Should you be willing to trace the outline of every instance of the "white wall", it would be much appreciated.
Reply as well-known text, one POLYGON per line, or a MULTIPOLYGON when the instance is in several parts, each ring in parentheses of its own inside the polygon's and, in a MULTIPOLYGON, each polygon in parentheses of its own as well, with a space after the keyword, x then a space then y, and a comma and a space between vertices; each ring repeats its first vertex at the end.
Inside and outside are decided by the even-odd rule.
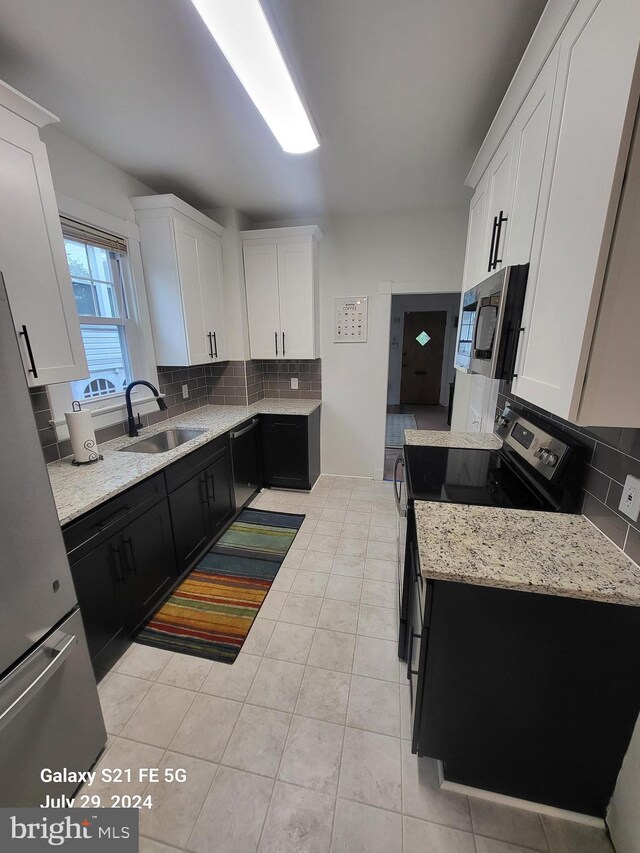
POLYGON ((619 775, 614 793, 607 816, 607 821, 617 853, 640 853, 640 717, 636 723, 632 738, 619 775))
POLYGON ((76 200, 108 213, 118 218, 133 221, 135 216, 129 200, 131 196, 154 194, 153 190, 81 144, 65 135, 54 125, 42 128, 41 137, 47 148, 55 190, 76 200))
POLYGON ((422 292, 453 292, 461 289, 468 211, 464 209, 403 214, 366 216, 360 215, 334 217, 319 223, 325 235, 320 245, 321 343, 323 398, 322 421, 322 469, 324 473, 371 477, 379 464, 383 443, 389 345, 388 298, 378 296, 381 282, 410 282, 414 291, 419 284, 422 292), (339 296, 369 296, 369 327, 367 344, 333 344, 334 299, 339 296))
POLYGON ((447 315, 441 376, 440 405, 447 406, 449 397, 449 382, 453 380, 455 372, 454 359, 456 332, 454 321, 459 312, 460 293, 442 294, 392 296, 392 301, 387 402, 392 405, 399 404, 401 387, 404 320, 407 312, 434 311, 445 311, 447 315))

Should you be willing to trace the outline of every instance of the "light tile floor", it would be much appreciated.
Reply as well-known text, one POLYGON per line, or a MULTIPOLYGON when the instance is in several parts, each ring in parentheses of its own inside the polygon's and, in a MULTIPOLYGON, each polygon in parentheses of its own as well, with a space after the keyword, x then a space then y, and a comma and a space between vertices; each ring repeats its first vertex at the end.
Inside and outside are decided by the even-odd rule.
POLYGON ((231 666, 135 645, 101 683, 99 690, 110 739, 101 767, 184 767, 189 775, 186 783, 100 784, 100 794, 144 793, 153 796, 154 810, 141 812, 142 853, 166 853, 177 850, 207 853, 443 853, 612 853, 603 831, 439 790, 436 762, 412 756, 409 744, 409 698, 404 671, 396 655, 395 509, 391 484, 360 479, 322 477, 309 495, 271 490, 256 497, 255 507, 303 513, 307 516, 235 663, 231 666))

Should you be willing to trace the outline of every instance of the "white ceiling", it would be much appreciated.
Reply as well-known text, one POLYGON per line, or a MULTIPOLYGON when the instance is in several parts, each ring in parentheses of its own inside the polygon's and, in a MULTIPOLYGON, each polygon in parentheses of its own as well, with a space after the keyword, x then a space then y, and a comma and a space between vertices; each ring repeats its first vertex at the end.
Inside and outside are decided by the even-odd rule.
POLYGON ((0 77, 61 117, 61 129, 159 192, 174 192, 200 208, 232 206, 257 219, 313 214, 411 210, 458 206, 469 197, 462 183, 545 4, 545 0, 265 0, 264 4, 321 135, 321 148, 305 156, 282 153, 188 0, 2 0, 0 7, 0 77))

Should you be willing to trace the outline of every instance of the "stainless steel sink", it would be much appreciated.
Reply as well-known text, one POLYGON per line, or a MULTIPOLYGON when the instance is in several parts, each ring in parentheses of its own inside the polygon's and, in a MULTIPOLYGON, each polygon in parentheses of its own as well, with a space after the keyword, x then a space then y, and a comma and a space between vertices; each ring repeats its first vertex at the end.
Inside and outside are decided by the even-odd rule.
POLYGON ((125 452, 148 453, 162 453, 172 450, 204 433, 205 429, 171 428, 148 437, 127 446, 120 448, 120 450, 125 452))

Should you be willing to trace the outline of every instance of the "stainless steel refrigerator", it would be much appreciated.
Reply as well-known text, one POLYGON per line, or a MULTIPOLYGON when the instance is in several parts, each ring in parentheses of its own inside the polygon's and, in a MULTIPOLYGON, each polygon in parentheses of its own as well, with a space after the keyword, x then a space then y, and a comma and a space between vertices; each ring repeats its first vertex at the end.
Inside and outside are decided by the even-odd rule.
POLYGON ((0 275, 0 806, 34 806, 46 802, 46 796, 71 795, 75 784, 45 784, 41 779, 42 769, 88 771, 105 745, 106 734, 77 600, 40 444, 4 283, 0 275))

